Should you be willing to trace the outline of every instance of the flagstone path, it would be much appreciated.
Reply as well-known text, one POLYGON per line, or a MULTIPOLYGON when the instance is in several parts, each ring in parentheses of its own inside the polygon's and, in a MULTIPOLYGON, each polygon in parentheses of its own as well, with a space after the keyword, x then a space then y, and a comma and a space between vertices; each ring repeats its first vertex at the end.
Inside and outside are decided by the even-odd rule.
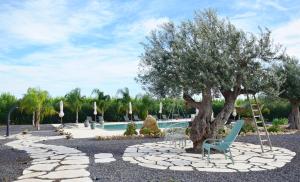
MULTIPOLYGON (((165 142, 157 142, 155 143, 147 143, 135 145, 127 147, 123 155, 123 160, 133 164, 137 164, 144 167, 164 170, 187 171, 194 171, 192 170, 211 172, 241 172, 258 171, 269 170, 279 168, 290 162, 296 153, 284 148, 274 147, 272 151, 261 153, 260 145, 256 145, 248 143, 236 142, 232 145, 232 152, 235 164, 232 164, 230 159, 225 160, 224 154, 211 154, 211 163, 209 163, 199 154, 186 153, 184 149, 177 148, 165 142)), ((187 144, 187 148, 191 148, 193 143, 189 141, 187 144)))
POLYGON ((63 146, 49 145, 38 143, 37 142, 50 139, 58 139, 63 137, 61 136, 43 137, 33 136, 29 134, 25 135, 18 135, 17 140, 7 143, 6 145, 14 148, 20 150, 25 150, 30 156, 33 159, 31 165, 23 171, 23 175, 18 178, 17 182, 40 182, 55 181, 59 180, 63 182, 70 182, 74 181, 79 182, 87 182, 91 181, 90 174, 87 170, 89 163, 89 157, 84 153, 76 149, 63 146))
POLYGON ((98 153, 100 154, 96 154, 94 155, 95 161, 95 163, 109 163, 115 161, 116 161, 116 160, 111 153, 98 153))

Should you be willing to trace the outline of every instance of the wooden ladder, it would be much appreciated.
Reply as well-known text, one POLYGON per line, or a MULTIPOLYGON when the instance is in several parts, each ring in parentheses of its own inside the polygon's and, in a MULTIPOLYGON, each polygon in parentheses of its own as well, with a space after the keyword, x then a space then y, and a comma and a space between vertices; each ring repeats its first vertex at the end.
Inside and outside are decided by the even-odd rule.
POLYGON ((252 113, 253 121, 255 125, 257 134, 260 142, 262 153, 264 153, 265 152, 264 145, 265 144, 269 146, 270 147, 270 151, 272 151, 272 146, 268 131, 264 121, 264 118, 261 111, 261 108, 257 101, 255 94, 251 94, 253 99, 253 102, 255 103, 251 103, 250 96, 251 98, 250 94, 247 94, 247 98, 249 102, 252 113), (263 127, 261 128, 258 127, 258 124, 262 124, 263 127))

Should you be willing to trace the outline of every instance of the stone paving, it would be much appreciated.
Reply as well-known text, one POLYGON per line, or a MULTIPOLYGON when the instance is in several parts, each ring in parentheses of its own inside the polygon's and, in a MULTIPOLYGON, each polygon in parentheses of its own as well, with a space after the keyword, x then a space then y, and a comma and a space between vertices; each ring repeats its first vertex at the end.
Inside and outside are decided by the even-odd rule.
MULTIPOLYGON (((291 161, 296 154, 296 153, 286 149, 285 148, 273 147, 273 151, 269 151, 264 153, 261 153, 260 145, 256 145, 248 143, 237 142, 233 143, 231 150, 235 162, 233 165, 230 159, 225 160, 225 156, 222 154, 211 154, 211 160, 210 164, 205 158, 203 160, 201 154, 186 153, 185 149, 177 148, 166 142, 158 142, 154 143, 147 143, 130 146, 126 149, 123 155, 122 160, 145 167, 164 170, 187 171, 194 171, 192 170, 210 172, 242 172, 257 171, 270 170, 282 167, 291 161)), ((191 148, 193 143, 189 140, 186 147, 191 148)))
POLYGON ((95 163, 109 163, 115 161, 116 161, 116 160, 111 153, 98 153, 100 154, 96 154, 94 155, 95 161, 95 163))
POLYGON ((39 182, 56 181, 69 182, 73 181, 84 182, 92 181, 90 178, 90 173, 86 170, 89 165, 89 157, 84 153, 76 149, 63 146, 49 145, 38 143, 37 142, 50 139, 57 139, 62 138, 62 136, 44 137, 31 136, 30 133, 26 135, 18 135, 17 140, 7 143, 6 145, 14 148, 20 150, 25 150, 30 156, 33 159, 31 165, 23 171, 23 175, 18 178, 17 182, 39 182))

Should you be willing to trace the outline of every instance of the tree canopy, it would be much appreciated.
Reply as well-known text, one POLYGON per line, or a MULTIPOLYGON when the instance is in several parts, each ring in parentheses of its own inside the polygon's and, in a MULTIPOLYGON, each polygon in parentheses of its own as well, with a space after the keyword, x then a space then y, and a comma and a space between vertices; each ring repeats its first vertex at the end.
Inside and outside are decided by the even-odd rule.
POLYGON ((285 80, 281 86, 281 92, 279 96, 280 97, 289 101, 292 107, 292 110, 289 116, 289 118, 290 128, 295 129, 300 129, 300 118, 299 114, 300 98, 300 68, 299 61, 296 59, 291 57, 287 57, 287 61, 285 62, 281 65, 279 65, 275 68, 278 75, 285 78, 285 80))
POLYGON ((40 88, 29 88, 20 103, 21 110, 31 114, 32 113, 36 113, 34 114, 35 120, 35 124, 38 130, 39 130, 39 126, 40 122, 45 116, 54 114, 55 112, 54 108, 51 102, 49 94, 47 91, 39 89, 40 88))
POLYGON ((81 94, 81 90, 80 88, 76 88, 72 90, 68 93, 67 93, 65 97, 67 102, 67 106, 73 111, 76 112, 76 123, 78 123, 78 113, 81 109, 83 102, 84 97, 81 94))
POLYGON ((267 29, 263 30, 257 35, 238 29, 227 19, 223 19, 218 17, 216 12, 212 10, 206 10, 201 12, 197 12, 193 20, 184 21, 178 26, 171 22, 164 24, 160 29, 153 31, 143 44, 144 49, 139 66, 139 73, 137 79, 143 86, 148 91, 160 97, 173 96, 183 96, 188 105, 199 109, 199 113, 192 125, 191 138, 194 143, 194 147, 199 144, 207 137, 212 137, 216 131, 216 125, 219 123, 225 123, 233 109, 235 101, 238 95, 250 92, 255 93, 265 91, 274 92, 279 90, 280 80, 272 69, 273 65, 283 59, 284 51, 280 45, 275 45, 271 38, 271 32, 267 29), (213 93, 221 93, 225 99, 224 107, 214 120, 211 122, 212 105, 213 93), (196 102, 192 97, 196 94, 202 94, 202 102, 196 102))
POLYGON ((269 30, 262 31, 258 36, 238 29, 228 20, 219 18, 214 10, 207 10, 205 11, 196 13, 194 20, 190 21, 185 21, 177 26, 171 22, 165 24, 158 30, 152 32, 152 33, 143 44, 144 48, 139 67, 139 73, 137 80, 142 83, 145 89, 158 96, 179 96, 183 93, 194 94, 200 94, 206 88, 213 89, 224 93, 239 90, 243 87, 248 87, 249 90, 261 91, 263 87, 270 78, 274 77, 269 70, 271 64, 276 60, 281 60, 283 53, 281 47, 272 43, 269 30))

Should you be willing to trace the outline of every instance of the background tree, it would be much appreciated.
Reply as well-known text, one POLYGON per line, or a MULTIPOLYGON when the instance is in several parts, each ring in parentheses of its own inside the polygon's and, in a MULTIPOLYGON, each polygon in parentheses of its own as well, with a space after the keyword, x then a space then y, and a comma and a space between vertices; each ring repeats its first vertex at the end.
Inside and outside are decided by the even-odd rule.
MULTIPOLYGON (((150 97, 152 96, 145 94, 147 95, 137 95, 135 99, 136 102, 133 103, 136 104, 132 107, 136 107, 136 110, 140 113, 141 119, 145 119, 149 113, 150 109, 152 111, 157 109, 156 105, 157 106, 158 105, 153 98, 150 97)), ((154 115, 157 111, 153 113, 154 115)))
POLYGON ((285 81, 282 85, 281 87, 282 93, 278 96, 289 101, 291 105, 292 109, 290 113, 288 118, 289 120, 289 127, 292 129, 300 129, 300 117, 299 113, 300 99, 300 67, 299 62, 296 58, 287 57, 287 61, 280 66, 276 66, 277 74, 278 74, 285 77, 285 81))
POLYGON ((81 96, 81 89, 79 88, 75 88, 65 95, 65 96, 67 103, 66 103, 69 108, 74 112, 76 112, 76 123, 78 123, 78 114, 81 109, 83 102, 85 97, 83 96, 81 96))
POLYGON ((109 95, 105 95, 103 91, 102 93, 99 89, 94 89, 92 93, 93 94, 95 95, 95 100, 97 104, 98 108, 98 109, 104 118, 104 114, 108 107, 109 107, 110 101, 110 97, 109 95))
POLYGON ((27 92, 22 99, 20 104, 21 110, 26 112, 29 113, 33 113, 34 111, 35 121, 35 125, 38 131, 39 129, 40 131, 40 122, 45 116, 55 114, 55 111, 51 102, 51 99, 47 91, 39 89, 40 88, 29 88, 27 91, 27 92))
POLYGON ((129 103, 131 101, 130 92, 129 94, 129 90, 126 86, 124 89, 120 89, 117 91, 117 95, 120 96, 121 96, 118 100, 120 104, 119 107, 121 113, 128 115, 129 103))
POLYGON ((17 105, 18 99, 13 95, 9 93, 2 93, 0 96, 0 124, 2 120, 4 125, 4 121, 6 121, 7 117, 9 111, 12 107, 17 105))
POLYGON ((271 91, 274 85, 269 82, 275 83, 275 87, 279 87, 280 83, 275 74, 269 69, 274 62, 281 59, 283 54, 280 46, 274 46, 270 36, 270 31, 261 32, 259 36, 239 30, 227 20, 218 18, 216 12, 208 9, 207 11, 196 13, 193 21, 188 21, 182 22, 179 26, 175 26, 172 22, 165 24, 158 31, 153 31, 144 44, 144 53, 141 57, 141 61, 139 67, 139 74, 137 80, 142 83, 143 87, 154 94, 160 97, 171 97, 182 95, 188 106, 199 109, 199 112, 192 124, 191 136, 194 146, 196 150, 204 140, 216 136, 217 125, 223 125, 228 119, 233 109, 236 98, 241 94, 248 92, 271 91), (213 121, 211 118, 213 93, 221 93, 225 100, 224 106, 213 121), (200 102, 194 100, 192 95, 201 95, 202 99, 200 102))

